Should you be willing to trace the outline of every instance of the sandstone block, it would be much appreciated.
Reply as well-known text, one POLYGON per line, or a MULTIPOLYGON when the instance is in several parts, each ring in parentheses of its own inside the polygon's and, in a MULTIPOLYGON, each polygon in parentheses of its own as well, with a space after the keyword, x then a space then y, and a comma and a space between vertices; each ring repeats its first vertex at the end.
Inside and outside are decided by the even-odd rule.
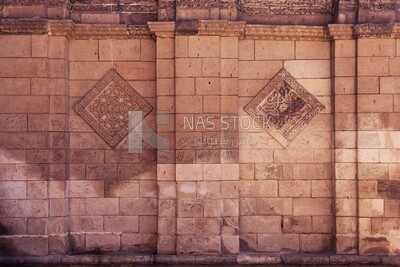
POLYGON ((239 183, 237 182, 226 181, 222 182, 221 183, 221 197, 224 198, 239 198, 239 183))
POLYGON ((384 180, 388 179, 389 172, 387 164, 380 164, 366 163, 364 164, 359 164, 359 179, 374 180, 384 180))
MULTIPOLYGON (((43 96, 0 96, 0 104, 2 107, 1 113, 44 113, 48 112, 49 106, 49 97, 43 96)), ((9 117, 12 118, 12 116, 9 117)))
POLYGON ((292 199, 290 198, 257 198, 256 200, 257 210, 257 214, 264 215, 291 215, 292 213, 292 199))
POLYGON ((176 204, 175 200, 159 200, 158 205, 158 214, 160 218, 167 217, 175 217, 176 215, 176 204))
POLYGON ((137 181, 125 180, 122 180, 118 181, 105 181, 105 193, 105 197, 128 197, 132 198, 139 197, 139 182, 137 181))
POLYGON ((239 167, 239 172, 240 180, 254 180, 255 174, 255 169, 254 164, 250 164, 251 163, 247 164, 240 164, 239 167))
POLYGON ((48 254, 48 245, 47 238, 38 236, 33 236, 29 237, 24 237, 2 238, 1 237, 0 242, 3 248, 5 248, 7 255, 11 255, 40 256, 44 256, 48 254))
POLYGON ((48 55, 48 42, 49 36, 47 35, 34 35, 30 38, 32 38, 32 57, 47 57, 48 55))
POLYGON ((154 234, 123 234, 122 237, 122 250, 125 251, 132 252, 151 253, 155 253, 157 248, 157 236, 154 234))
MULTIPOLYGON (((385 57, 361 57, 359 58, 358 59, 358 75, 361 76, 389 76, 389 58, 385 57)), ((390 64, 391 64, 392 67, 392 61, 390 64)))
POLYGON ((313 160, 313 155, 310 149, 293 149, 289 150, 275 150, 274 153, 274 161, 277 162, 287 163, 294 162, 301 162, 305 163, 314 161, 313 160))
POLYGON ((336 216, 356 216, 357 212, 357 204, 355 199, 349 199, 337 198, 336 201, 336 216))
POLYGON ((358 55, 362 57, 366 56, 385 57, 395 57, 396 55, 396 40, 392 39, 360 39, 358 42, 358 55))
POLYGON ((117 234, 87 234, 86 237, 86 245, 85 250, 88 251, 118 251, 120 248, 120 236, 117 234))
POLYGON ((120 213, 123 215, 157 215, 157 199, 151 198, 143 199, 145 198, 121 198, 120 201, 120 213))
POLYGON ((359 198, 366 198, 368 199, 379 198, 378 193, 378 182, 376 181, 359 181, 358 187, 359 189, 359 198))
POLYGON ((242 79, 263 79, 263 80, 272 78, 278 73, 280 69, 282 69, 283 65, 282 61, 239 61, 239 78, 242 79))
POLYGON ((337 131, 335 134, 335 147, 340 148, 355 148, 356 146, 356 132, 354 131, 337 131))
MULTIPOLYGON (((99 57, 99 41, 97 40, 70 40, 69 43, 69 60, 72 61, 97 61, 99 57)), ((129 57, 131 55, 125 55, 129 57)), ((100 41, 103 42, 107 42, 105 41, 100 41)))
POLYGON ((329 42, 309 41, 297 41, 296 44, 296 59, 330 59, 330 44, 329 42))
POLYGON ((2 89, 1 88, 0 94, 3 95, 28 95, 32 92, 30 90, 31 83, 29 79, 27 78, 0 78, 0 85, 2 89))
POLYGON ((335 125, 336 129, 341 130, 355 130, 356 128, 356 115, 353 113, 347 114, 349 113, 336 113, 335 116, 335 125))
POLYGON ((333 242, 332 235, 330 234, 301 234, 300 237, 300 249, 301 251, 314 252, 319 252, 328 251, 332 249, 333 242))
POLYGON ((202 112, 203 102, 202 96, 177 96, 176 99, 176 112, 179 113, 200 113, 202 112))
POLYGON ((242 216, 240 222, 240 229, 241 233, 247 234, 252 233, 258 233, 262 234, 269 233, 280 233, 282 232, 281 225, 282 218, 279 216, 242 216))
POLYGON ((218 58, 202 58, 202 76, 209 77, 219 77, 220 75, 220 64, 221 60, 218 58))
MULTIPOLYGON (((50 216, 54 217, 57 216, 65 216, 67 213, 68 201, 65 199, 50 199, 50 205, 49 212, 50 216)), ((64 233, 65 229, 63 228, 65 227, 63 218, 55 218, 49 222, 48 232, 51 233, 64 233)))
POLYGON ((196 78, 196 94, 199 95, 218 95, 220 92, 220 79, 218 78, 196 78))
POLYGON ((285 69, 289 72, 296 78, 330 78, 331 74, 330 72, 331 68, 329 60, 289 60, 284 63, 285 69))
POLYGON ((174 78, 175 76, 175 69, 174 60, 168 59, 157 59, 157 78, 174 78))
POLYGON ((380 153, 379 149, 359 149, 358 152, 358 161, 361 163, 368 162, 373 163, 377 162, 376 163, 380 161, 380 153))
MULTIPOLYGON (((116 70, 123 78, 131 80, 155 80, 156 76, 156 66, 155 62, 120 62, 115 64, 115 68, 116 70)), ((100 62, 97 64, 103 64, 107 65, 109 63, 105 62, 100 62)), ((110 65, 109 68, 111 68, 110 65)))
POLYGON ((157 197, 157 185, 156 181, 146 180, 142 180, 144 181, 140 181, 140 197, 145 198, 153 197, 157 197))
POLYGON ((220 40, 221 58, 238 58, 239 54, 239 41, 237 37, 221 37, 220 40))
POLYGON ((380 92, 383 94, 399 94, 400 92, 400 77, 380 77, 380 92))
POLYGON ((283 219, 283 232, 286 233, 311 233, 312 231, 312 217, 310 216, 284 216, 283 219))
MULTIPOLYGON (((158 223, 158 234, 161 235, 172 235, 176 234, 177 230, 177 220, 179 220, 180 219, 172 218, 159 218, 158 221, 156 217, 156 223, 158 223)), ((157 226, 155 229, 157 230, 157 226)))
POLYGON ((342 77, 354 77, 355 75, 356 70, 355 68, 356 62, 355 58, 335 58, 335 76, 342 77))
POLYGON ((187 218, 191 218, 202 217, 203 213, 204 204, 200 201, 199 200, 195 201, 191 200, 180 200, 182 201, 178 201, 178 217, 187 218))
POLYGON ((175 39, 175 57, 179 58, 184 57, 189 57, 189 37, 187 36, 176 36, 175 39))
POLYGON ((104 182, 102 181, 69 181, 68 190, 68 195, 71 197, 103 197, 104 195, 104 182))
MULTIPOLYGON (((70 76, 69 76, 71 80, 99 80, 113 67, 111 62, 71 62, 69 65, 69 72, 70 76)), ((122 75, 125 73, 120 70, 122 69, 118 69, 118 72, 122 75)))
POLYGON ((141 61, 155 61, 156 59, 156 44, 154 40, 145 39, 141 39, 140 42, 141 47, 140 52, 140 57, 141 61))
POLYGON ((400 164, 390 164, 389 167, 389 179, 392 180, 400 180, 400 164))
POLYGON ((357 218, 349 217, 337 217, 336 220, 336 229, 338 234, 355 234, 357 230, 357 218))
POLYGON ((280 181, 279 182, 279 189, 278 189, 280 198, 281 197, 309 197, 311 194, 311 185, 310 181, 294 180, 290 181, 286 180, 282 180, 280 181))
POLYGON ((257 213, 257 199, 255 198, 245 198, 241 197, 239 203, 240 207, 239 212, 240 210, 240 215, 256 215, 257 213))
MULTIPOLYGON (((358 93, 361 94, 378 94, 380 89, 379 88, 379 77, 358 77, 358 93)), ((383 79, 384 77, 380 78, 383 79)))
MULTIPOLYGON (((0 198, 3 199, 25 199, 27 196, 27 183, 23 181, 1 181, 0 184, 0 198)), ((46 183, 44 182, 43 182, 41 183, 46 183)))
POLYGON ((275 153, 271 150, 240 150, 239 153, 239 157, 240 163, 259 163, 272 162, 274 157, 273 153, 275 153))
POLYGON ((358 111, 361 112, 393 112, 393 95, 373 94, 375 95, 359 95, 358 98, 358 111))
POLYGON ((297 199, 293 199, 293 214, 296 215, 329 215, 331 214, 331 210, 332 200, 328 198, 295 198, 297 199))
POLYGON ((140 216, 139 219, 139 225, 140 233, 147 234, 155 234, 157 233, 158 225, 158 220, 157 216, 140 216))
POLYGON ((43 180, 47 180, 49 177, 50 169, 48 164, 0 164, 0 179, 3 180, 16 180, 14 181, 20 180, 24 181, 27 180, 34 181, 43 180))
POLYGON ((176 180, 179 181, 192 181, 203 180, 203 168, 201 164, 180 164, 176 165, 176 180))
POLYGON ((175 81, 176 95, 194 95, 195 93, 195 79, 193 78, 176 78, 175 81))
POLYGON ((239 59, 242 60, 254 60, 255 58, 255 41, 253 40, 249 40, 245 39, 243 40, 239 40, 239 59))
POLYGON ((297 234, 260 234, 258 237, 258 248, 263 251, 269 252, 292 251, 297 251, 299 250, 299 246, 300 236, 297 234))
POLYGON ((237 235, 222 235, 221 242, 222 253, 225 254, 237 254, 240 252, 239 243, 239 236, 237 235))
POLYGON ((27 198, 32 199, 46 199, 48 196, 48 186, 47 182, 43 181, 30 181, 32 182, 27 182, 27 198))
POLYGON ((65 58, 66 54, 67 43, 67 39, 63 36, 50 36, 49 39, 48 46, 49 44, 48 57, 51 58, 65 58))
POLYGON ((20 217, 18 218, 27 217, 48 217, 48 200, 2 200, 0 203, 0 207, 3 212, 3 216, 12 217, 20 217))
POLYGON ((86 214, 89 215, 117 215, 119 212, 119 200, 116 198, 90 198, 86 199, 86 214))
POLYGON ((206 181, 208 182, 197 182, 197 197, 201 199, 205 199, 203 198, 210 199, 219 199, 221 196, 221 187, 219 182, 212 182, 206 181))
POLYGON ((255 60, 275 60, 294 59, 295 50, 294 41, 279 41, 259 40, 255 40, 255 60))
POLYGON ((354 57, 356 54, 356 41, 354 40, 335 40, 334 45, 334 49, 335 57, 354 57))
POLYGON ((161 236, 159 236, 157 242, 157 253, 160 254, 175 254, 176 252, 176 238, 175 236, 163 235, 161 236))
POLYGON ((230 78, 234 77, 238 77, 239 70, 238 61, 237 59, 221 59, 220 71, 221 77, 226 77, 230 78))
POLYGON ((278 184, 276 180, 261 180, 257 181, 242 181, 240 184, 240 197, 277 197, 278 192, 278 184))
POLYGON ((220 37, 218 36, 189 36, 189 57, 219 57, 220 55, 220 37))
POLYGON ((360 199, 359 202, 359 212, 361 217, 380 217, 384 216, 384 200, 382 199, 360 199))
POLYGON ((31 43, 31 36, 25 35, 3 35, 0 39, 0 47, 2 47, 0 54, 0 57, 4 58, 7 57, 30 57, 31 55, 32 44, 31 43))
POLYGON ((336 77, 335 80, 335 94, 355 94, 355 81, 354 77, 336 77))
POLYGON ((329 180, 314 180, 312 181, 311 182, 311 196, 314 197, 331 197, 333 193, 332 186, 332 182, 329 180))
MULTIPOLYGON (((4 132, 19 131, 27 131, 28 127, 27 122, 27 116, 23 114, 15 114, 11 115, 7 114, 1 114, 0 117, 0 130, 4 132)), ((42 116, 41 113, 40 115, 36 115, 38 116, 42 116)))
POLYGON ((170 59, 174 58, 175 52, 175 40, 172 38, 157 38, 157 58, 162 58, 162 59, 166 58, 170 58, 170 59))
POLYGON ((358 197, 357 196, 357 185, 356 181, 352 180, 336 180, 336 197, 341 198, 346 198, 350 199, 358 197))
POLYGON ((235 216, 239 216, 239 199, 223 199, 221 203, 222 204, 221 211, 221 216, 231 216, 231 217, 235 216))

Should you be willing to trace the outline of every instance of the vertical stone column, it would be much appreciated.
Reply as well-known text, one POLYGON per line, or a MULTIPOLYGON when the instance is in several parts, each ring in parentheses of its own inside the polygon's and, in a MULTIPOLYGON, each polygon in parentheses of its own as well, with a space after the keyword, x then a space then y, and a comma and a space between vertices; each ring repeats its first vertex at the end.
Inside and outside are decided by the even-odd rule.
POLYGON ((156 60, 157 98, 157 142, 159 147, 157 149, 157 165, 158 199, 158 233, 157 250, 158 254, 175 254, 176 250, 176 194, 175 171, 175 105, 175 38, 175 22, 154 22, 149 24, 150 29, 156 36, 156 60))
POLYGON ((357 152, 356 129, 357 121, 356 96, 357 92, 356 85, 356 40, 352 39, 352 25, 329 25, 330 35, 333 39, 332 45, 333 51, 332 55, 334 95, 335 123, 334 131, 335 143, 335 170, 336 226, 336 253, 341 254, 354 254, 358 253, 358 245, 357 236, 358 232, 357 213, 357 152))
POLYGON ((68 60, 69 42, 65 35, 61 36, 52 36, 48 37, 49 78, 47 80, 50 102, 48 126, 49 136, 49 152, 50 174, 48 185, 49 211, 49 218, 47 222, 47 233, 49 236, 49 254, 64 254, 68 249, 67 232, 68 200, 66 197, 66 181, 68 176, 66 165, 68 146, 69 143, 68 138, 67 118, 69 110, 68 101, 68 60))
POLYGON ((359 218, 359 253, 363 255, 378 255, 399 254, 400 246, 399 239, 400 233, 397 226, 399 221, 400 199, 399 187, 400 188, 398 163, 400 162, 399 125, 400 98, 398 92, 400 71, 399 48, 399 42, 390 35, 393 29, 382 27, 376 28, 371 25, 357 25, 356 30, 359 39, 357 43, 358 55, 358 90, 357 94, 358 110, 357 116, 358 124, 357 132, 358 142, 358 162, 359 218))

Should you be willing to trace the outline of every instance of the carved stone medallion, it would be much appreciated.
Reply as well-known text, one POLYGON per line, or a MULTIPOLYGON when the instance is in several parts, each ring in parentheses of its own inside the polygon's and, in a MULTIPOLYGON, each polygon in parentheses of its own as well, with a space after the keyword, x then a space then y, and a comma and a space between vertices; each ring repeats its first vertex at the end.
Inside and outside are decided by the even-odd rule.
POLYGON ((73 109, 113 148, 128 134, 128 115, 129 111, 141 111, 144 119, 152 109, 152 108, 140 94, 134 89, 115 71, 112 70, 102 78, 96 85, 73 109))
POLYGON ((312 95, 302 86, 298 83, 292 75, 283 68, 257 95, 254 99, 250 101, 244 109, 248 114, 252 117, 280 143, 285 147, 293 140, 312 119, 318 112, 322 111, 325 107, 312 95))

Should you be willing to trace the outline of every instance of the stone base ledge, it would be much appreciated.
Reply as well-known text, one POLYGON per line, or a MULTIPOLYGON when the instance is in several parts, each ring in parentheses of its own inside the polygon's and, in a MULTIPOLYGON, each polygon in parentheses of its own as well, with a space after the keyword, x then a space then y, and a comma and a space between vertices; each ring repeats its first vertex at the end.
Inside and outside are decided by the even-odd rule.
POLYGON ((149 264, 172 265, 186 264, 193 265, 231 265, 235 264, 246 265, 286 265, 345 265, 352 264, 379 265, 379 264, 396 266, 400 266, 400 256, 371 256, 349 255, 325 254, 309 254, 305 253, 299 254, 284 253, 280 254, 264 254, 245 254, 224 256, 220 255, 165 255, 121 254, 93 255, 54 255, 38 257, 39 256, 0 256, 0 266, 6 266, 20 264, 25 264, 45 266, 56 265, 94 265, 129 264, 149 264))

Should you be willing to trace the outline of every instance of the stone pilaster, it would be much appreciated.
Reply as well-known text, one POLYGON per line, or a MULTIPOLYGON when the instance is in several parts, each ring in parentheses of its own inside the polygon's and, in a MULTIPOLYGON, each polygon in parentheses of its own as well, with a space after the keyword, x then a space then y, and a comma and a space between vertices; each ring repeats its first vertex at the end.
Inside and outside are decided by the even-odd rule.
POLYGON ((158 195, 158 233, 157 250, 158 254, 176 254, 176 202, 175 159, 175 90, 175 23, 171 22, 155 22, 149 24, 150 31, 156 36, 156 68, 157 90, 157 141, 158 145, 157 152, 157 171, 158 195))
POLYGON ((334 159, 335 165, 335 174, 334 178, 335 184, 336 214, 336 253, 341 254, 358 254, 358 242, 357 238, 358 234, 357 208, 357 142, 356 133, 357 117, 356 96, 357 92, 356 73, 356 42, 353 38, 353 34, 352 25, 330 25, 329 29, 332 39, 332 67, 332 82, 333 86, 335 123, 334 124, 335 155, 334 159))

